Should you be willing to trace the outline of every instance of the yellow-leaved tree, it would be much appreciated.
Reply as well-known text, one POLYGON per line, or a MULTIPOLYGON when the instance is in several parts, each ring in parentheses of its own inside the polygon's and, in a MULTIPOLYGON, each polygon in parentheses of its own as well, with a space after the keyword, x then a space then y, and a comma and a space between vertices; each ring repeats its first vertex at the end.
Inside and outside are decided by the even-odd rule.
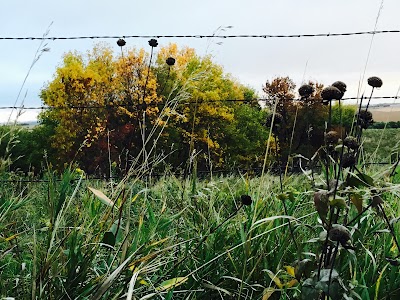
POLYGON ((57 68, 54 78, 41 92, 42 101, 52 108, 41 116, 42 119, 49 119, 56 122, 55 134, 52 139, 52 145, 57 151, 58 162, 60 166, 73 160, 77 161, 89 172, 99 171, 104 173, 110 160, 117 163, 120 167, 129 165, 129 158, 138 153, 142 147, 141 130, 144 124, 155 124, 158 114, 158 104, 161 100, 156 93, 157 83, 154 74, 147 68, 148 54, 143 50, 128 50, 124 55, 114 56, 110 47, 103 45, 98 45, 85 55, 74 52, 65 53, 61 66, 57 68))
POLYGON ((245 99, 245 93, 249 101, 253 98, 255 93, 224 72, 223 68, 219 65, 214 63, 210 55, 202 57, 198 56, 193 49, 187 48, 180 49, 174 44, 170 44, 158 53, 156 71, 159 82, 159 93, 165 99, 172 97, 177 91, 176 87, 185 88, 190 97, 189 101, 183 102, 170 114, 174 115, 170 120, 170 125, 163 133, 165 149, 173 150, 166 160, 174 166, 187 166, 187 162, 196 161, 198 169, 205 170, 212 168, 224 168, 233 147, 239 146, 231 141, 235 138, 235 113, 240 106, 244 105, 244 101, 229 101, 245 99), (177 61, 171 69, 163 64, 168 57, 174 57, 177 61))
POLYGON ((200 169, 223 168, 230 164, 254 162, 260 147, 264 146, 265 136, 261 132, 261 108, 253 100, 255 93, 224 72, 223 68, 213 62, 211 56, 199 57, 192 48, 179 49, 174 43, 159 49, 155 61, 148 68, 150 55, 143 50, 124 50, 116 56, 108 45, 98 45, 86 54, 71 52, 66 54, 53 79, 42 91, 41 98, 51 109, 40 116, 44 120, 49 120, 56 124, 55 134, 52 138, 52 146, 57 152, 57 164, 61 167, 74 159, 86 172, 110 175, 110 165, 114 165, 121 172, 126 171, 140 157, 139 163, 163 162, 175 168, 181 167, 187 169, 188 163, 195 161, 200 169), (253 130, 245 132, 246 126, 253 130), (246 100, 253 105, 245 105, 246 100), (244 101, 228 101, 239 99, 244 101))

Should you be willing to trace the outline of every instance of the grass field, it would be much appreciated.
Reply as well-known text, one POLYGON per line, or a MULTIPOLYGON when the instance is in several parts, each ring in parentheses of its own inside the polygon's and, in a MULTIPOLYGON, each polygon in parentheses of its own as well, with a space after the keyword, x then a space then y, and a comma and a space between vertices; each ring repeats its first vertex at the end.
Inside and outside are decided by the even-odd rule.
MULTIPOLYGON (((399 253, 396 236, 400 231, 399 175, 390 176, 392 166, 359 166, 363 173, 357 169, 343 169, 341 176, 343 182, 336 185, 337 193, 328 192, 324 198, 324 190, 328 190, 326 172, 335 174, 338 164, 329 165, 319 174, 310 171, 285 177, 266 174, 260 177, 238 176, 222 176, 199 180, 195 174, 187 178, 178 178, 171 175, 156 179, 132 173, 121 181, 89 181, 82 170, 69 167, 61 177, 49 171, 44 178, 48 182, 3 182, 0 188, 0 299, 275 299, 321 299, 327 295, 333 299, 398 299, 400 295, 399 253), (339 231, 339 238, 333 234, 333 228, 339 231)), ((393 151, 399 148, 400 129, 374 130, 364 131, 362 158, 366 161, 387 161, 393 151)), ((13 180, 12 174, 1 172, 1 180, 13 180)))
POLYGON ((365 158, 365 162, 390 162, 391 154, 400 152, 400 129, 389 128, 387 129, 369 129, 364 132, 363 137, 363 142, 365 158))

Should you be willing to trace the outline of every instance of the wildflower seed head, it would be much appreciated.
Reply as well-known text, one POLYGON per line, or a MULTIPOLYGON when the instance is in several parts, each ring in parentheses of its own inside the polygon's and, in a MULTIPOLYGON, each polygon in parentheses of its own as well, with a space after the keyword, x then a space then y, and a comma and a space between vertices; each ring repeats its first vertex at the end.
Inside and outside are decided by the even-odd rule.
POLYGON ((327 144, 337 144, 337 143, 339 140, 339 136, 338 132, 334 131, 330 131, 325 134, 325 140, 327 144))
POLYGON ((322 221, 323 220, 325 222, 329 209, 329 197, 327 192, 325 191, 319 191, 314 193, 314 204, 317 211, 322 221))
POLYGON ((382 198, 378 195, 374 195, 372 198, 371 205, 372 207, 376 208, 384 202, 382 198))
POLYGON ((343 95, 345 93, 347 89, 347 85, 343 82, 341 81, 337 81, 333 83, 332 86, 335 87, 341 91, 343 95))
POLYGON ((358 143, 356 138, 352 136, 348 136, 344 139, 343 143, 346 147, 352 150, 357 150, 359 147, 359 143, 358 143))
POLYGON ((248 195, 241 195, 241 201, 243 205, 250 206, 252 204, 252 200, 250 196, 248 195))
POLYGON ((310 85, 306 84, 305 84, 301 86, 298 91, 300 96, 303 98, 307 98, 312 95, 312 94, 314 91, 314 87, 310 85))
POLYGON ((329 231, 329 239, 333 241, 340 242, 342 246, 347 244, 347 242, 351 240, 351 234, 349 230, 344 226, 339 224, 333 224, 331 229, 329 231))
POLYGON ((334 100, 339 100, 343 97, 343 93, 336 87, 332 86, 327 86, 329 87, 324 88, 321 93, 321 98, 322 96, 323 100, 329 101, 334 100))
POLYGON ((347 168, 355 166, 356 162, 356 159, 353 153, 344 153, 342 159, 341 164, 343 168, 347 168))
MULTIPOLYGON (((275 113, 274 122, 272 125, 274 130, 278 130, 283 123, 284 120, 282 115, 279 113, 275 113)), ((266 124, 264 124, 268 127, 270 126, 273 118, 273 114, 269 114, 266 119, 266 124)))
POLYGON ((375 88, 379 88, 381 87, 383 83, 381 79, 378 77, 374 76, 369 78, 368 79, 368 85, 370 85, 370 86, 375 88))
POLYGON ((125 40, 124 39, 120 39, 117 41, 117 45, 121 47, 125 46, 126 44, 125 40))
POLYGON ((175 63, 175 58, 171 57, 168 57, 166 60, 166 64, 169 66, 173 66, 175 63))
POLYGON ((151 47, 157 47, 158 45, 158 43, 156 39, 150 39, 148 42, 151 47))
POLYGON ((371 112, 366 110, 361 110, 357 116, 357 117, 359 121, 359 125, 362 127, 360 128, 367 129, 372 123, 373 125, 373 117, 371 112))

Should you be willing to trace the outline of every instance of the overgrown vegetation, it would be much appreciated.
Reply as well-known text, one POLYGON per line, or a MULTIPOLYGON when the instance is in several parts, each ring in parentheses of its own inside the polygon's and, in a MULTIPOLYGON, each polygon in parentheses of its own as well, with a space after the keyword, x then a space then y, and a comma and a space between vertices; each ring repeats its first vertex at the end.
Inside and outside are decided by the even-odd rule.
MULTIPOLYGON (((372 115, 368 110, 370 98, 365 109, 344 107, 340 103, 347 86, 339 80, 328 87, 311 83, 303 85, 298 89, 299 98, 294 102, 295 86, 289 78, 278 78, 264 87, 269 99, 269 117, 253 99, 254 94, 223 75, 221 68, 187 50, 183 56, 167 57, 168 51, 178 51, 172 46, 159 52, 159 60, 168 63, 161 71, 151 67, 151 59, 158 42, 152 38, 149 67, 143 68, 146 55, 143 51, 124 53, 116 61, 106 48, 97 48, 85 59, 80 55, 68 54, 55 78, 43 92, 42 97, 53 108, 41 117, 46 123, 28 132, 16 127, 4 127, 0 137, 3 149, 0 173, 3 182, 0 191, 0 297, 42 299, 275 299, 397 299, 400 295, 399 202, 400 171, 398 157, 388 166, 367 166, 365 158, 376 159, 381 148, 388 152, 381 137, 376 145, 368 149, 368 133, 375 142, 372 115), (216 176, 213 171, 226 163, 232 167, 261 165, 261 175, 256 177, 244 172, 236 176, 216 176), (43 161, 35 150, 35 142, 51 144, 58 140, 60 152, 47 152, 43 161), (87 103, 116 110, 103 116, 86 107, 87 103), (297 159, 302 173, 290 175, 287 167, 291 159, 297 159), (247 104, 220 101, 234 95, 245 97, 247 104), (94 181, 87 177, 95 171, 106 176, 106 180, 94 181), (31 172, 39 161, 43 164, 37 167, 44 171, 40 178, 31 172), (210 178, 199 180, 198 172, 209 169, 210 178), (203 101, 212 95, 217 100, 215 106, 203 101), (183 64, 175 73, 171 68, 177 60, 183 64), (194 106, 179 106, 193 97, 194 106), (30 147, 31 156, 18 155, 30 147), (184 171, 182 176, 173 175, 179 167, 184 171), (25 168, 18 168, 17 162, 23 159, 25 168), (156 79, 162 77, 165 85, 158 84, 156 79), (159 170, 164 173, 160 179, 155 173, 159 170), (119 175, 122 179, 116 180, 109 175, 119 175), (175 82, 168 86, 171 75, 175 82), (10 172, 14 167, 22 173, 10 172)), ((374 89, 383 86, 380 77, 370 77, 367 83, 374 89)), ((126 44, 121 38, 117 43, 121 48, 126 44)))

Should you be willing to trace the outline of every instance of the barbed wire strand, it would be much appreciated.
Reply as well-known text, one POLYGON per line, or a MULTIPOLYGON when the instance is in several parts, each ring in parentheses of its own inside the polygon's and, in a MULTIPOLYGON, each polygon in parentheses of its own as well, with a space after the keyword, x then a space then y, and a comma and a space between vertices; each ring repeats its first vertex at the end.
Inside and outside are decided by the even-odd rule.
MULTIPOLYGON (((197 171, 199 175, 204 174, 208 174, 215 173, 228 175, 231 174, 241 174, 249 172, 261 172, 262 168, 260 167, 258 168, 236 169, 227 169, 208 171, 210 170, 201 170, 197 171)), ((51 180, 45 179, 25 179, 22 178, 18 179, 8 179, 0 180, 1 183, 39 183, 60 182, 64 179, 55 179, 51 180)), ((100 181, 98 180, 107 181, 113 179, 122 180, 122 177, 114 176, 109 177, 105 176, 101 177, 86 177, 81 180, 89 182, 92 181, 100 181)), ((365 166, 372 165, 390 165, 394 162, 365 162, 363 165, 365 166)), ((162 173, 153 173, 146 175, 149 177, 161 177, 166 176, 172 174, 162 173)), ((294 166, 293 165, 292 170, 293 171, 295 170, 300 171, 300 167, 294 166)), ((178 177, 184 175, 181 173, 174 173, 173 175, 178 177)), ((80 180, 78 177, 69 181, 72 183, 79 180, 80 180)))
POLYGON ((375 30, 373 31, 347 32, 343 33, 328 33, 306 34, 275 34, 260 34, 258 35, 254 34, 232 35, 123 35, 81 36, 68 36, 60 37, 62 36, 46 37, 0 37, 0 40, 69 40, 96 39, 113 39, 126 38, 124 39, 133 38, 200 38, 218 38, 222 39, 233 38, 294 38, 321 37, 332 37, 343 36, 366 35, 384 34, 395 33, 400 33, 400 30, 375 30))
MULTIPOLYGON (((0 110, 5 109, 11 109, 34 110, 39 110, 62 109, 109 109, 121 107, 130 107, 135 106, 141 104, 121 104, 113 103, 115 104, 101 105, 75 105, 53 106, 0 106, 0 110)), ((242 102, 246 103, 259 102, 265 102, 277 100, 272 98, 257 98, 255 99, 225 99, 219 100, 213 99, 194 101, 188 101, 180 103, 181 104, 209 103, 226 102, 242 102)), ((371 98, 376 100, 379 99, 399 99, 400 96, 376 96, 371 98)), ((341 101, 355 100, 359 100, 361 97, 349 97, 345 98, 342 98, 341 101)), ((279 100, 303 101, 299 98, 289 98, 285 99, 279 98, 279 100)))

